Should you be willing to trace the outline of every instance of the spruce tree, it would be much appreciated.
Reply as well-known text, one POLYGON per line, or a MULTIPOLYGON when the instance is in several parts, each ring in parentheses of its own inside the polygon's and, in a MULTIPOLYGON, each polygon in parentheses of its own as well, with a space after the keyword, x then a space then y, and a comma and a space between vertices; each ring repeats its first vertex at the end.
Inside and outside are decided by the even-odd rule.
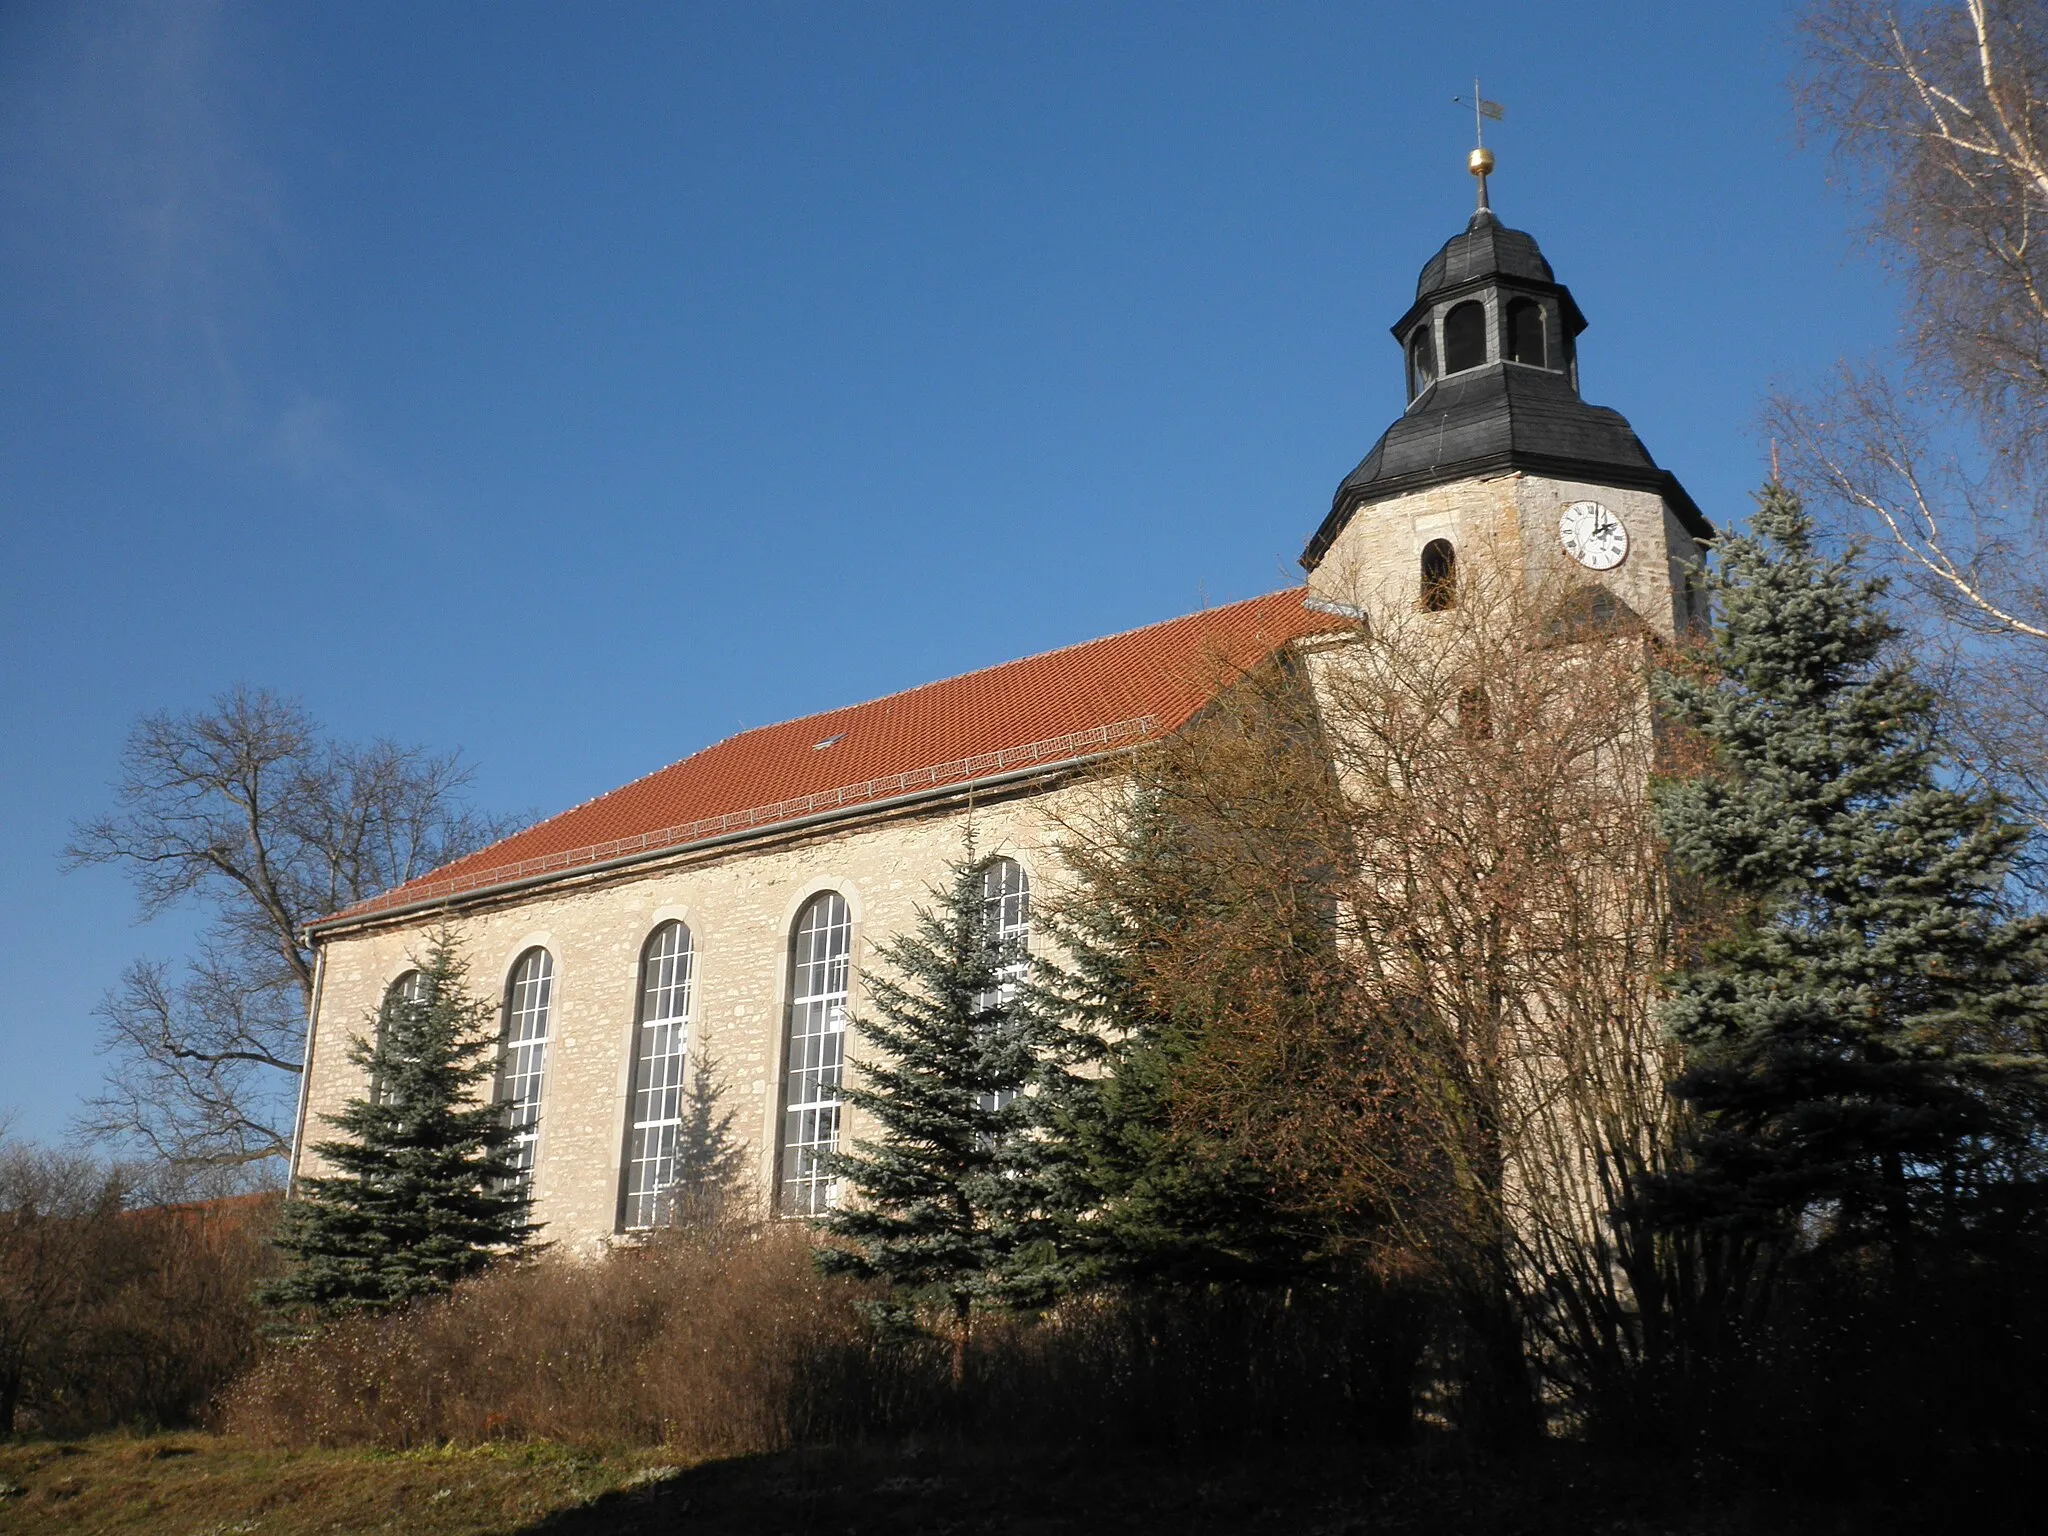
POLYGON ((263 1294, 267 1303, 284 1312, 384 1311, 441 1291, 528 1244, 538 1228, 529 1218, 530 1197, 512 1157, 514 1134, 486 1091, 495 1071, 493 1008, 466 991, 466 969, 450 930, 435 933, 410 996, 394 993, 373 1023, 372 1035, 354 1040, 349 1055, 374 1087, 368 1097, 354 1099, 326 1122, 343 1135, 313 1149, 336 1174, 301 1180, 275 1240, 291 1265, 263 1294))
POLYGON ((746 1154, 731 1132, 735 1112, 722 1106, 723 1093, 716 1060, 701 1047, 691 1056, 691 1074, 683 1093, 682 1113, 670 1179, 661 1194, 661 1224, 672 1227, 695 1228, 719 1223, 733 1214, 743 1196, 746 1154))
POLYGON ((1883 583, 1856 576, 1852 557, 1825 558, 1796 494, 1774 482, 1763 490, 1749 536, 1726 540, 1714 580, 1720 614, 1712 675, 1666 674, 1663 700, 1713 748, 1710 772, 1658 786, 1660 822, 1680 865, 1738 899, 1748 919, 1675 981, 1666 1021, 1685 1047, 1687 1065, 1673 1091, 1698 1114, 1690 1167, 1666 1180, 1660 1193, 1666 1215, 1770 1238, 1805 1230, 1844 1244, 1876 1241, 1898 1254, 1920 1237, 1975 1243, 2041 1216, 2043 1109, 2048 1103, 2048 923, 2014 908, 2006 879, 2024 834, 1990 795, 1961 786, 1946 759, 1932 696, 1913 676, 1881 608, 1883 583))
POLYGON ((1014 983, 1024 957, 992 930, 983 883, 990 861, 974 859, 971 848, 911 928, 880 951, 894 974, 870 982, 875 1015, 854 1020, 856 1034, 869 1049, 844 1097, 875 1124, 880 1134, 833 1159, 834 1172, 851 1185, 852 1197, 822 1222, 838 1245, 820 1252, 827 1270, 882 1279, 908 1307, 936 1307, 950 1316, 958 1356, 976 1302, 1019 1303, 1038 1299, 1032 1255, 1045 1232, 1036 1178, 1035 1083, 1042 1069, 1045 1032, 1029 993, 1014 983))
MULTIPOLYGON (((1210 1020, 1200 1010, 1163 1004, 1156 981, 1171 937, 1214 914, 1229 878, 1196 850, 1201 837, 1185 818, 1166 812, 1156 791, 1141 788, 1107 844, 1069 849, 1081 887, 1046 924, 1066 962, 1041 968, 1038 1007, 1064 1022, 1048 1056, 1042 1179, 1061 1226, 1055 1282, 1260 1283, 1292 1279, 1318 1267, 1330 1246, 1325 1227, 1281 1198, 1274 1181, 1244 1150, 1175 1114, 1176 1084, 1210 1020)), ((1328 934, 1300 935, 1308 949, 1321 946, 1328 934)))

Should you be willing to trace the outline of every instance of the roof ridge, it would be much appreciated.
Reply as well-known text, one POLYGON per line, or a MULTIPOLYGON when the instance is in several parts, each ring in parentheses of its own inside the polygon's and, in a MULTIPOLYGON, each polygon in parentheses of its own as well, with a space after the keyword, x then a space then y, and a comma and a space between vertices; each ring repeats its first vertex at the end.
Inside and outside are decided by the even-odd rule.
MULTIPOLYGON (((717 739, 642 774, 521 827, 440 868, 445 869, 465 865, 505 843, 661 775, 701 755, 745 737, 880 704, 941 685, 1072 652, 1236 608, 1243 608, 1292 594, 1306 593, 1305 583, 1227 603, 1201 608, 1163 619, 938 678, 873 697, 742 730, 717 739)), ((427 871, 415 879, 423 879, 436 871, 427 871)))
POLYGON ((1001 770, 1029 758, 1031 767, 1058 768, 1079 759, 1048 755, 1054 749, 1071 754, 1082 745, 1110 750, 1123 737, 1145 738, 1156 725, 1156 716, 1147 714, 992 751, 831 787, 771 802, 502 864, 483 864, 462 875, 434 878, 430 873, 345 910, 337 916, 372 908, 398 890, 411 890, 414 901, 471 892, 531 873, 566 873, 616 855, 680 852, 703 836, 773 828, 825 806, 852 811, 876 804, 924 779, 931 790, 971 786, 977 766, 1001 770))
POLYGON ((780 721, 746 729, 707 745, 699 751, 707 751, 743 736, 789 726, 879 704, 949 682, 962 681, 1015 666, 1087 648, 1172 625, 1306 591, 1306 583, 1223 604, 1199 608, 1172 617, 975 668, 951 674, 844 705, 830 707, 780 721))
MULTIPOLYGON (((538 829, 575 814, 601 801, 626 793, 639 784, 644 784, 710 752, 714 752, 734 741, 769 731, 780 731, 811 721, 822 721, 833 715, 842 715, 887 704, 887 702, 926 690, 999 672, 1073 651, 1084 651, 1093 647, 1177 625, 1183 625, 1194 618, 1203 618, 1238 608, 1245 608, 1307 592, 1307 583, 1257 595, 1176 614, 1170 618, 1157 618, 1148 625, 1138 625, 1082 641, 1074 641, 1068 645, 1054 645, 1043 651, 1033 651, 1028 655, 1017 655, 1006 662, 993 662, 984 668, 974 668, 968 672, 953 672, 944 676, 867 698, 859 698, 848 705, 840 705, 779 721, 771 721, 765 725, 752 725, 742 731, 734 731, 681 756, 613 786, 544 817, 508 832, 504 838, 498 838, 434 870, 426 870, 413 879, 421 881, 452 868, 467 866, 471 868, 493 868, 484 860, 495 850, 538 829)), ((401 881, 392 891, 411 885, 415 881, 401 881)))

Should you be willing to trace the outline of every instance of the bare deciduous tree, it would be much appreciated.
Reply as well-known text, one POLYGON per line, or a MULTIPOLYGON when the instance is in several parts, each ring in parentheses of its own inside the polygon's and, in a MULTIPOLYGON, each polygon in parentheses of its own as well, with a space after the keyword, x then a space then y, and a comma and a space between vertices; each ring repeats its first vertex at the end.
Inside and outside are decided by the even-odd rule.
MULTIPOLYGON (((1338 1264, 1397 1265, 1441 1242, 1451 1185, 1449 1082, 1441 1035, 1421 1011, 1362 995, 1357 957, 1346 950, 1337 917, 1354 869, 1351 820, 1331 773, 1312 692, 1301 667, 1291 663, 1235 679, 1182 731, 1104 781, 1105 794, 1067 811, 1062 856, 1080 889, 1053 910, 1068 947, 1097 946, 1114 969, 1107 989, 1083 965, 1059 1000, 1079 1028, 1150 1037, 1141 1073, 1165 1067, 1156 1104, 1142 1082, 1126 1093, 1160 1147, 1139 1227, 1195 1221, 1236 1272, 1266 1276, 1338 1264), (1210 1170, 1180 1196, 1162 1189, 1176 1170, 1210 1170), (1108 1004, 1092 1012, 1075 1003, 1094 996, 1108 1004)), ((1116 1073, 1134 1065, 1112 1050, 1116 1073)))
POLYGON ((1304 1227, 1430 1269, 1464 1299, 1472 1349, 1461 1373, 1498 1434, 1529 1433, 1538 1408, 1528 1353, 1580 1402, 1615 1403, 1668 1379, 1708 1315, 1754 1297, 1752 1257, 1655 1228, 1641 1216, 1639 1196, 1677 1153, 1674 1050, 1658 1024, 1659 983, 1714 920, 1705 898, 1673 880, 1649 798, 1654 774, 1696 768, 1691 741, 1658 727, 1651 706, 1651 670, 1680 656, 1592 587, 1532 593, 1514 579, 1465 576, 1448 612, 1388 611, 1287 668, 1240 679, 1196 725, 1137 764, 1137 794, 1109 798, 1108 833, 1081 824, 1069 853, 1086 901, 1110 899, 1136 939, 1143 1003, 1194 1023, 1167 1090, 1176 1135, 1222 1140, 1261 1169, 1304 1227), (1132 816, 1165 824, 1175 858, 1133 857, 1132 816))
POLYGON ((106 1268, 109 1223, 122 1209, 125 1185, 117 1173, 88 1159, 13 1143, 0 1145, 0 1435, 12 1435, 23 1399, 69 1350, 98 1296, 99 1277, 106 1268))
POLYGON ((132 873, 145 920, 191 899, 211 909, 213 920, 193 957, 183 963, 137 960, 99 1006, 110 1076, 81 1127, 89 1132, 139 1142, 158 1158, 177 1164, 252 1166, 287 1154, 314 964, 301 936, 306 922, 378 893, 503 835, 507 825, 469 810, 462 797, 471 773, 458 757, 382 740, 359 744, 329 740, 300 703, 262 691, 237 689, 190 714, 152 713, 138 721, 123 750, 114 814, 76 826, 65 854, 69 867, 113 863, 132 873))
POLYGON ((1838 167, 1873 210, 1866 233, 1906 285, 1910 306, 1896 359, 1840 366, 1831 385, 1809 397, 1775 399, 1768 418, 1792 452, 1787 472, 1850 532, 1875 534, 1978 767, 2045 830, 2048 820, 2048 504, 2035 487, 2048 458, 2048 9, 2038 0, 1976 0, 1914 8, 1877 0, 1821 0, 1806 13, 1807 69, 1799 99, 1807 126, 1833 143, 1838 167))
POLYGON ((88 1157, 5 1139, 0 1129, 0 1437, 26 1426, 41 1434, 85 1432, 119 1425, 190 1423, 255 1351, 258 1340, 253 1284, 272 1263, 265 1236, 277 1202, 264 1194, 224 1200, 180 1200, 196 1192, 174 1176, 136 1181, 129 1170, 88 1157))
MULTIPOLYGON (((1656 720, 1650 699, 1653 670, 1686 662, 1685 646, 1655 638, 1598 588, 1525 589, 1519 575, 1468 574, 1450 612, 1383 612, 1364 643, 1327 653, 1317 689, 1326 740, 1349 806, 1358 870, 1345 904, 1369 997, 1415 997, 1457 1044, 1465 1205, 1459 1233, 1471 1289, 1504 1298, 1502 1325, 1528 1329, 1539 1367, 1577 1401, 1613 1405, 1668 1381, 1701 1331, 1756 1298, 1754 1256, 1656 1227, 1643 1217, 1641 1196, 1679 1153, 1678 1110, 1666 1091, 1679 1062, 1658 1021, 1662 979, 1723 920, 1714 902, 1673 875, 1650 798, 1656 777, 1700 770, 1699 744, 1656 720)), ((1500 1371, 1513 1369, 1513 1339, 1500 1339, 1500 1371)))

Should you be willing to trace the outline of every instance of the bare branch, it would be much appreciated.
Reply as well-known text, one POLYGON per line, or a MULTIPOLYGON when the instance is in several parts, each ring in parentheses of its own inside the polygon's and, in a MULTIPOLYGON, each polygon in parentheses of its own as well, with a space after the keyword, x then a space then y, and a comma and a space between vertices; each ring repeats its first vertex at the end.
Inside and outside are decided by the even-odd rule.
POLYGON ((1676 1107, 1664 1091, 1675 1061, 1657 1020, 1658 983, 1695 941, 1703 915, 1673 884, 1648 795, 1653 769, 1674 770, 1686 745, 1654 727, 1648 689, 1656 642, 1585 589, 1531 594, 1515 583, 1467 576, 1451 612, 1384 614, 1374 630, 1308 654, 1305 685, 1286 670, 1242 680, 1199 723, 1139 762, 1136 795, 1110 795, 1100 828, 1078 822, 1068 851, 1088 900, 1110 903, 1150 1013, 1196 1024, 1170 1070, 1177 1128, 1193 1149, 1220 1140, 1253 1162, 1309 1228, 1449 1273, 1464 1294, 1510 1299, 1579 1375, 1626 1367, 1662 1346, 1668 1299, 1688 1290, 1675 1240, 1624 1214, 1673 1154, 1676 1107))
POLYGON ((1878 0, 1819 0, 1806 11, 1807 67, 1798 97, 1805 125, 1831 142, 1838 168, 1871 210, 1866 233, 1906 283, 1906 342, 1897 361, 1841 368, 1830 385, 1806 398, 1773 400, 1766 425, 1792 454, 1786 476, 1839 535, 1871 538, 1894 579, 1894 605, 1916 654, 1939 684, 1948 721, 1971 749, 1971 769, 2048 832, 2048 501, 2039 488, 2048 457, 2048 206, 2048 7, 2039 0, 1972 0, 1908 8, 1878 0))
POLYGON ((98 1009, 111 1076, 80 1125, 90 1135, 129 1138, 176 1162, 241 1166, 287 1152, 314 959, 299 937, 308 922, 471 851, 506 830, 461 803, 470 775, 457 754, 435 754, 385 741, 357 744, 330 742, 300 704, 259 690, 236 689, 193 714, 153 713, 138 721, 124 749, 114 814, 76 826, 64 856, 69 867, 110 863, 130 871, 145 919, 189 899, 210 907, 215 921, 179 979, 162 963, 138 962, 98 1009))

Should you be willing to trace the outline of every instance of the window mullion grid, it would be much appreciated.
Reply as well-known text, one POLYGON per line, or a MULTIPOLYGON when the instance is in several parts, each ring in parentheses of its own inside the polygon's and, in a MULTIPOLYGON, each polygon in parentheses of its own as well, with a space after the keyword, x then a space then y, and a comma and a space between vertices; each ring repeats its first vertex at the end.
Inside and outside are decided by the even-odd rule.
POLYGON ((842 1106, 840 1095, 850 968, 850 912, 842 896, 828 892, 814 899, 800 917, 792 955, 792 979, 785 1088, 781 1209, 786 1216, 820 1215, 834 1202, 834 1180, 822 1165, 824 1157, 836 1150, 842 1106))
POLYGON ((690 934, 681 923, 670 923, 657 934, 644 961, 642 1016, 638 1031, 623 1224, 629 1229, 643 1229, 659 1224, 661 1202, 673 1182, 680 1139, 694 955, 690 934))

